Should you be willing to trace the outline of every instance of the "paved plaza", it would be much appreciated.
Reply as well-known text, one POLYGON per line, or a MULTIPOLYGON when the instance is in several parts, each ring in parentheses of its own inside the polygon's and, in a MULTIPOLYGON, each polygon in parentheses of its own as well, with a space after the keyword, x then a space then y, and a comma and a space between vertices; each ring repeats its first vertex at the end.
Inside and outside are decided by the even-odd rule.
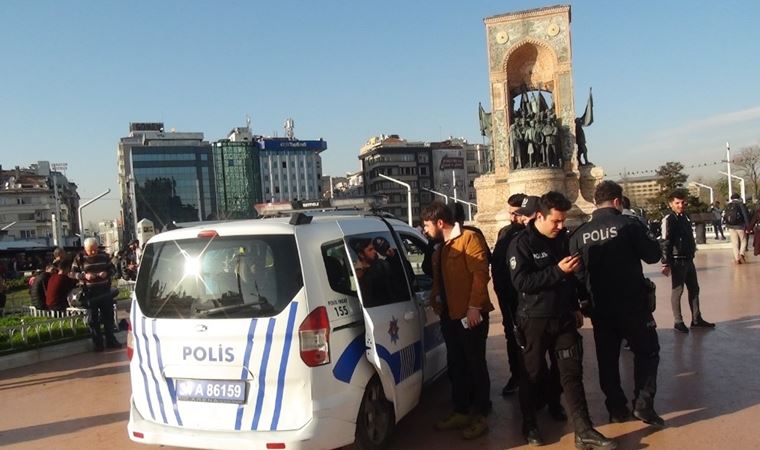
MULTIPOLYGON (((702 290, 702 307, 705 318, 718 324, 715 330, 698 330, 686 335, 674 332, 669 300, 670 281, 659 274, 657 265, 644 268, 658 286, 658 308, 655 315, 660 328, 661 357, 657 411, 667 420, 667 428, 658 431, 637 421, 621 424, 608 424, 603 397, 599 390, 590 324, 584 326, 586 388, 592 417, 603 433, 619 439, 621 449, 757 449, 760 417, 760 279, 760 258, 750 259, 750 264, 734 266, 728 248, 700 251, 696 259, 702 290)), ((11 449, 149 448, 129 442, 126 431, 130 390, 128 368, 123 350, 101 354, 88 353, 27 367, 0 372, 0 446, 11 449)), ((462 441, 456 433, 433 431, 433 425, 448 409, 448 382, 443 378, 426 391, 421 405, 398 425, 392 447, 400 449, 444 448, 454 449, 465 448, 480 449, 527 448, 520 434, 520 417, 516 395, 505 399, 498 395, 506 381, 505 343, 497 311, 492 317, 491 336, 488 343, 494 410, 489 419, 491 431, 486 437, 470 443, 462 441)), ((548 444, 545 448, 574 448, 570 424, 556 424, 544 413, 539 413, 539 423, 548 444)), ((627 395, 632 388, 632 354, 623 351, 623 379, 627 395)), ((689 321, 688 308, 684 297, 685 320, 689 321)))

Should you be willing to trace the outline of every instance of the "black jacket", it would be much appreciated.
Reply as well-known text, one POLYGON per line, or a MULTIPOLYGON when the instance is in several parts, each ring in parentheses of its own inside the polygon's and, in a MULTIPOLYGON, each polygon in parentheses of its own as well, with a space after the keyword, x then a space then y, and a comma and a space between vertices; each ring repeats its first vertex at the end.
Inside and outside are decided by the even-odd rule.
POLYGON ((571 275, 565 274, 557 265, 560 260, 569 255, 567 233, 563 232, 554 239, 547 238, 535 229, 534 223, 532 220, 525 230, 518 234, 509 245, 508 254, 512 282, 519 294, 517 316, 531 318, 559 318, 579 309, 576 288, 576 279, 571 275))
POLYGON ((513 223, 502 228, 498 234, 498 238, 493 250, 491 264, 491 270, 494 289, 500 305, 509 305, 514 309, 517 298, 517 292, 512 283, 510 276, 507 253, 510 242, 526 227, 519 223, 513 223))
POLYGON ((661 254, 659 243, 648 236, 646 227, 635 217, 624 215, 612 207, 598 209, 592 213, 592 219, 575 230, 570 238, 570 251, 572 255, 580 250, 582 258, 581 268, 576 274, 581 286, 580 295, 582 299, 590 298, 593 302, 595 317, 613 314, 615 315, 648 311, 647 290, 645 286, 641 260, 651 264, 659 261, 661 254))
POLYGON ((694 258, 696 250, 696 243, 693 234, 692 225, 690 220, 686 214, 677 214, 671 211, 662 220, 662 263, 666 265, 671 265, 677 260, 686 260, 694 258))

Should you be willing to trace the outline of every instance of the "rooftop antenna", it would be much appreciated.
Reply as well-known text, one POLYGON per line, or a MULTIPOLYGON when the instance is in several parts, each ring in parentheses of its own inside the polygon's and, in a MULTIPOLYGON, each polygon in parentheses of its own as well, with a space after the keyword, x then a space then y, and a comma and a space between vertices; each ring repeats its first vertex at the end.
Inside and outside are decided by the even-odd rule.
POLYGON ((285 120, 284 126, 283 126, 286 132, 286 137, 287 135, 288 139, 293 140, 294 138, 294 120, 291 118, 289 118, 285 120))

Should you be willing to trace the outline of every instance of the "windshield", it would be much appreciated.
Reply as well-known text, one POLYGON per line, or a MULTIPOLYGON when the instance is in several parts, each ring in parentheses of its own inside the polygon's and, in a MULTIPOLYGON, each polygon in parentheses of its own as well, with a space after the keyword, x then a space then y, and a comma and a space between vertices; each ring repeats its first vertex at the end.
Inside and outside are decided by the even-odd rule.
POLYGON ((303 286, 302 274, 294 235, 258 236, 217 237, 210 239, 192 239, 160 242, 148 245, 142 257, 135 290, 136 296, 142 312, 148 317, 159 318, 242 318, 265 317, 276 315, 284 309, 303 286))

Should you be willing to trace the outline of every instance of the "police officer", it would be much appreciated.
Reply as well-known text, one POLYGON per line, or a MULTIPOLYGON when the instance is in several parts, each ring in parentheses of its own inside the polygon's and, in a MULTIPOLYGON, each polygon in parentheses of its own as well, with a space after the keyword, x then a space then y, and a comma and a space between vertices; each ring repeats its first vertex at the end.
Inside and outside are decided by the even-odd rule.
POLYGON ((512 281, 519 294, 517 320, 524 342, 524 348, 521 357, 521 369, 519 397, 523 418, 523 434, 530 445, 542 445, 543 441, 539 433, 535 416, 538 380, 547 350, 554 352, 559 370, 561 382, 573 421, 576 447, 587 449, 613 449, 617 447, 616 443, 595 430, 591 423, 583 385, 581 336, 576 330, 584 324, 577 300, 576 280, 572 273, 579 268, 580 258, 576 255, 570 256, 568 248, 568 238, 564 225, 567 213, 573 204, 559 192, 549 192, 540 198, 535 219, 529 222, 527 228, 515 238, 509 246, 508 253, 512 281))
POLYGON ((606 405, 611 422, 626 422, 631 415, 621 384, 619 369, 619 359, 622 339, 626 339, 634 355, 634 385, 633 416, 649 424, 663 427, 664 421, 653 409, 660 349, 653 316, 654 304, 648 296, 653 293, 643 275, 641 259, 650 264, 658 262, 661 256, 659 243, 648 236, 646 226, 636 217, 623 214, 623 188, 613 181, 604 181, 596 187, 594 198, 597 208, 593 213, 591 221, 580 226, 572 235, 570 241, 570 252, 581 252, 581 265, 576 275, 580 282, 581 301, 590 300, 592 320, 601 388, 606 397, 606 405))

